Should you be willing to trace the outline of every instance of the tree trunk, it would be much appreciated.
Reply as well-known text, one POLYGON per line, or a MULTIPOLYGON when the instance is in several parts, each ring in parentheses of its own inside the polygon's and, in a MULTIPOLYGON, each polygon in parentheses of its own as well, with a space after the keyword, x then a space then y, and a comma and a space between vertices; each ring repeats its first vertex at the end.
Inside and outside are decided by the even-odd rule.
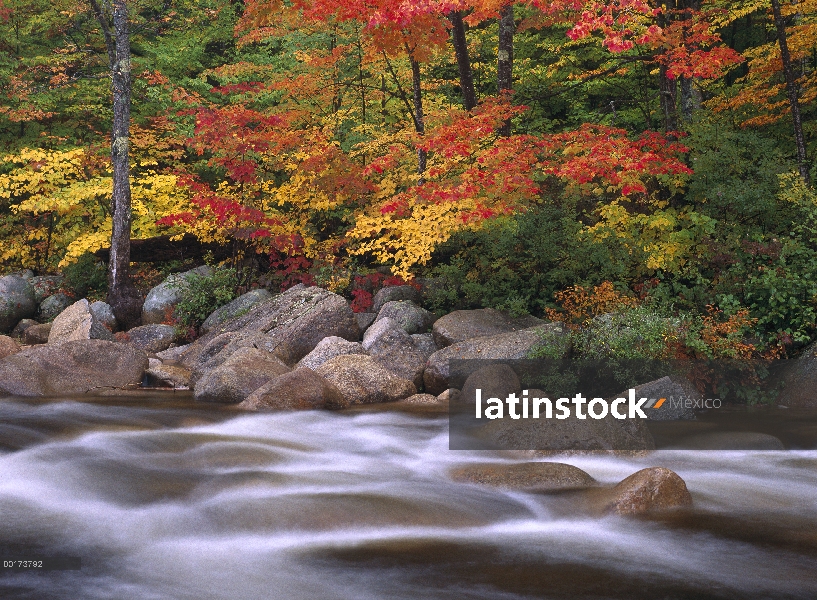
POLYGON ((810 175, 806 155, 804 137, 802 125, 796 81, 791 58, 788 47, 785 23, 781 13, 779 0, 771 0, 775 25, 777 30, 778 43, 780 47, 787 92, 790 104, 794 130, 794 135, 798 161, 799 172, 806 184, 810 184, 810 175))
MULTIPOLYGON (((681 116, 683 121, 688 124, 692 122, 693 112, 701 108, 701 93, 693 86, 694 78, 682 77, 680 82, 681 100, 681 116)), ((700 0, 684 0, 683 7, 689 11, 700 11, 700 0)), ((690 20, 692 16, 689 12, 685 12, 682 18, 686 21, 690 20)))
MULTIPOLYGON (((514 30, 515 26, 514 21, 514 11, 513 4, 509 3, 500 10, 499 29, 498 51, 497 72, 497 88, 500 95, 504 92, 510 92, 512 87, 513 43, 514 30)), ((500 135, 509 137, 511 124, 508 118, 499 130, 500 135)))
MULTIPOLYGON (((415 118, 414 120, 416 132, 422 136, 424 133, 424 114, 422 101, 421 82, 421 76, 419 63, 409 53, 412 71, 412 87, 415 118)), ((421 186, 425 181, 423 176, 426 168, 427 155, 425 149, 417 148, 418 164, 418 170, 419 180, 418 182, 421 186)))
POLYGON ((131 217, 131 201, 129 157, 129 130, 131 87, 131 71, 127 0, 113 0, 114 61, 111 65, 113 106, 113 122, 111 148, 111 156, 113 172, 113 192, 111 201, 112 233, 110 256, 108 267, 108 302, 112 307, 115 316, 122 326, 130 327, 138 322, 141 310, 141 299, 129 278, 131 217))
POLYGON ((477 104, 470 61, 467 44, 463 19, 460 11, 453 11, 447 15, 452 24, 452 43, 454 47, 458 66, 459 76, 463 99, 464 108, 469 111, 474 108, 477 104))

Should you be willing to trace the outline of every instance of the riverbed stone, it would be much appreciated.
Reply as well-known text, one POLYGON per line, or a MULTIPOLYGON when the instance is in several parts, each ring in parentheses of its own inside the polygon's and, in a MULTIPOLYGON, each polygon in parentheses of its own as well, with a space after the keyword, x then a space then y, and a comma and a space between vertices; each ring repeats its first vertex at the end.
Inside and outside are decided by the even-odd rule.
POLYGON ((596 485, 596 480, 583 470, 568 464, 552 462, 527 462, 514 464, 494 463, 477 463, 455 468, 450 471, 451 478, 457 482, 473 483, 510 490, 543 491, 584 488, 596 485))
POLYGON ((189 285, 188 281, 191 276, 210 276, 214 273, 211 267, 205 265, 181 273, 169 275, 165 280, 148 292, 142 307, 142 324, 156 324, 165 322, 167 318, 171 316, 174 309, 181 299, 185 289, 189 285))
POLYGON ((171 344, 175 341, 177 336, 176 330, 172 325, 156 324, 150 324, 132 328, 126 332, 127 338, 127 342, 137 347, 150 354, 163 351, 169 348, 171 344))
POLYGON ((190 344, 183 344, 185 345, 172 346, 165 350, 156 353, 157 357, 164 361, 178 361, 183 354, 188 348, 190 344))
POLYGON ((364 335, 363 348, 381 365, 399 377, 410 380, 419 389, 423 384, 423 373, 428 358, 416 350, 414 343, 410 335, 393 318, 387 317, 375 322, 364 335))
POLYGON ((544 343, 551 343, 554 347, 555 355, 566 356, 569 350, 569 339, 562 325, 558 323, 553 323, 491 336, 474 338, 459 342, 443 348, 429 357, 424 373, 425 390, 430 393, 438 394, 451 386, 451 373, 448 361, 462 359, 509 360, 526 358, 531 351, 544 343))
POLYGON ((425 406, 432 405, 438 405, 442 403, 436 396, 424 393, 418 393, 398 401, 400 404, 415 405, 421 405, 425 406))
POLYGON ((261 349, 245 347, 237 350, 220 365, 205 373, 194 383, 194 398, 198 401, 231 404, 241 403, 253 392, 274 378, 290 371, 290 368, 274 355, 261 349))
POLYGON ((742 450, 767 450, 780 451, 785 450, 785 446, 779 438, 771 435, 757 432, 739 431, 731 432, 705 432, 687 437, 679 441, 675 447, 686 450, 723 450, 727 451, 742 450))
POLYGON ((236 298, 227 304, 217 309, 206 318, 199 330, 201 334, 205 334, 229 320, 245 314, 254 306, 259 303, 270 299, 274 296, 267 289, 259 288, 250 291, 236 298))
POLYGON ((384 304, 378 313, 374 323, 385 318, 389 318, 396 322, 407 334, 424 333, 431 327, 435 320, 435 316, 428 311, 418 306, 413 302, 409 300, 404 300, 400 301, 390 301, 384 304))
POLYGON ((53 323, 38 324, 25 328, 22 339, 24 344, 29 345, 45 344, 48 343, 50 333, 53 323))
POLYGON ((239 408, 251 410, 271 409, 282 410, 302 410, 326 408, 331 409, 346 408, 349 402, 337 387, 309 368, 297 368, 292 371, 279 376, 265 384, 251 394, 246 400, 239 404, 239 408))
POLYGON ((366 354, 365 350, 360 342, 352 342, 337 336, 329 336, 320 341, 313 350, 297 363, 296 368, 306 368, 315 370, 326 361, 337 356, 351 354, 366 354))
POLYGON ((373 313, 378 314, 383 306, 387 303, 393 301, 402 301, 407 300, 419 305, 422 300, 421 292, 413 286, 409 285, 402 285, 400 286, 392 286, 384 287, 375 294, 373 298, 371 310, 373 313))
POLYGON ((362 355, 342 355, 331 359, 318 367, 317 372, 338 388, 350 404, 362 404, 397 401, 417 393, 416 387, 411 381, 399 377, 376 361, 373 357, 362 355))
POLYGON ((148 359, 145 353, 132 346, 99 339, 85 339, 29 347, 0 361, 0 393, 23 396, 44 396, 98 393, 115 388, 134 389, 141 384, 144 373, 148 366, 148 359))
POLYGON ((40 322, 49 322, 53 320, 66 309, 73 304, 73 300, 63 293, 57 293, 45 298, 40 305, 38 311, 38 318, 40 322))
POLYGON ((477 389, 481 389, 481 396, 484 407, 487 399, 492 398, 497 398, 504 402, 511 393, 519 395, 522 389, 518 376, 510 366, 500 363, 493 363, 485 366, 470 374, 466 380, 461 391, 460 402, 475 403, 477 389))
POLYGON ((20 346, 17 341, 10 337, 5 335, 0 335, 0 359, 7 357, 20 351, 20 346))
POLYGON ((170 387, 176 389, 189 389, 191 373, 189 369, 180 365, 162 363, 151 367, 146 371, 148 385, 156 387, 170 387))
POLYGON ((514 318, 503 312, 490 308, 485 309, 465 310, 454 311, 438 319, 434 324, 432 332, 436 343, 439 348, 444 348, 450 345, 470 339, 497 335, 526 329, 544 324, 544 321, 530 315, 514 318))
POLYGON ((662 467, 652 467, 641 470, 626 478, 608 492, 607 497, 603 503, 605 512, 626 515, 633 515, 656 511, 687 507, 692 504, 692 497, 683 479, 672 470, 662 467))
POLYGON ((113 333, 97 320, 90 311, 87 299, 81 299, 70 306, 58 315, 52 323, 52 327, 49 333, 48 343, 52 344, 75 340, 92 339, 113 340, 113 333))
POLYGON ((64 277, 60 275, 52 275, 48 276, 36 276, 29 279, 34 291, 35 303, 40 304, 48 297, 58 292, 61 288, 64 281, 64 277))
POLYGON ((350 341, 357 341, 360 335, 357 321, 346 300, 336 294, 320 288, 300 285, 252 307, 248 313, 224 323, 217 329, 203 336, 191 345, 181 357, 182 362, 193 368, 195 374, 198 370, 211 368, 218 365, 240 347, 257 347, 275 355, 288 365, 293 366, 311 351, 323 339, 330 336, 337 336, 350 341))
POLYGON ((104 301, 95 301, 89 305, 89 310, 96 320, 111 331, 116 333, 118 330, 118 325, 112 307, 104 301))
POLYGON ((0 334, 5 334, 11 331, 21 319, 35 317, 37 306, 35 299, 34 290, 29 280, 17 275, 8 275, 0 278, 0 334))
POLYGON ((39 322, 33 319, 22 319, 13 329, 10 335, 15 338, 22 339, 25 331, 31 327, 39 324, 39 322))

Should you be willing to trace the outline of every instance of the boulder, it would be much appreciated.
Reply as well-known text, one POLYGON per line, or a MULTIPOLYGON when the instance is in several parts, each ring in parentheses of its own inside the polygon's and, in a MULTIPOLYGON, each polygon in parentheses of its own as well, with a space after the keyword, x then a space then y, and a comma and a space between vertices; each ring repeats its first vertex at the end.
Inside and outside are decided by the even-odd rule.
POLYGON ((690 450, 772 450, 782 451, 786 448, 779 438, 768 434, 744 431, 733 431, 731 432, 707 432, 694 435, 684 438, 674 446, 679 449, 690 450))
POLYGON ((0 359, 4 358, 11 355, 15 354, 21 350, 20 345, 13 338, 4 335, 0 335, 0 359))
POLYGON ((180 365, 166 364, 163 363, 158 365, 150 367, 146 372, 147 378, 147 385, 154 387, 170 387, 176 389, 188 389, 190 385, 190 380, 191 374, 190 370, 180 365))
POLYGON ((292 371, 279 376, 265 384, 250 395, 239 407, 251 410, 267 409, 294 410, 319 409, 324 408, 335 409, 347 407, 349 403, 338 388, 309 368, 297 368, 292 371))
POLYGON ((440 393, 437 397, 438 401, 443 402, 455 403, 459 401, 461 397, 461 391, 455 388, 450 388, 440 393))
POLYGON ((188 348, 189 344, 178 346, 172 346, 165 350, 156 353, 156 356, 160 359, 164 361, 178 361, 181 356, 188 348))
POLYGON ((522 389, 518 376, 509 365, 498 363, 493 363, 480 368, 474 372, 466 379, 461 392, 460 400, 472 406, 475 401, 477 388, 481 390, 481 396, 484 402, 489 398, 498 398, 503 401, 512 393, 520 394, 522 389))
POLYGON ((176 338, 176 331, 173 326, 160 324, 152 324, 136 327, 131 329, 126 332, 128 342, 147 353, 151 354, 163 351, 169 348, 176 338))
POLYGON ((66 309, 73 304, 73 300, 66 295, 61 293, 57 293, 44 299, 40 305, 38 311, 38 318, 40 322, 50 322, 66 309))
POLYGON ((389 318, 396 322, 405 332, 410 334, 419 333, 424 333, 431 327, 435 320, 435 316, 431 313, 408 300, 401 301, 392 301, 385 303, 378 313, 374 323, 385 318, 389 318))
POLYGON ((52 328, 52 323, 47 323, 43 324, 37 324, 30 327, 26 328, 23 334, 23 343, 27 345, 35 345, 48 343, 50 332, 52 328))
POLYGON ((161 283, 149 291, 142 307, 142 324, 153 324, 162 323, 170 316, 181 298, 189 278, 194 275, 203 276, 210 276, 214 273, 212 268, 205 265, 182 273, 172 274, 161 283))
POLYGON ((140 385, 149 361, 145 353, 129 345, 94 339, 86 339, 29 347, 0 361, 0 393, 22 396, 76 395, 101 391, 107 388, 134 388, 140 385))
POLYGON ((442 403, 437 397, 430 394, 418 393, 401 400, 397 403, 411 405, 438 405, 442 403))
POLYGON ((15 338, 22 339, 25 331, 31 327, 39 324, 39 322, 35 320, 31 319, 22 319, 13 329, 10 335, 15 338))
POLYGON ((112 332, 93 316, 89 309, 89 304, 86 299, 82 299, 69 306, 53 320, 47 343, 52 344, 76 340, 98 339, 112 341, 113 337, 112 332))
POLYGON ((378 314, 369 312, 363 313, 354 313, 361 333, 365 332, 371 325, 374 321, 378 314))
POLYGON ((423 372, 425 368, 427 357, 417 351, 411 337, 392 319, 387 317, 377 321, 366 331, 362 347, 384 367, 399 377, 410 380, 418 390, 423 384, 423 372))
POLYGON ((415 350, 424 356, 428 359, 431 355, 439 349, 434 341, 432 333, 425 333, 423 334, 412 334, 410 337, 415 350))
POLYGON ((366 354, 365 350, 360 342, 352 342, 337 336, 331 336, 325 338, 318 343, 313 350, 297 363, 296 368, 306 368, 315 370, 322 364, 328 360, 337 356, 351 354, 366 354))
POLYGON ((235 318, 244 314, 257 304, 271 299, 274 295, 265 289, 259 288, 250 291, 236 298, 227 304, 217 309, 209 315, 201 326, 199 330, 201 334, 205 334, 227 321, 235 318))
POLYGON ((584 488, 596 485, 596 480, 583 470, 569 464, 548 462, 528 462, 516 464, 488 463, 471 464, 453 469, 450 473, 453 480, 460 482, 481 484, 510 490, 543 491, 584 488))
POLYGON ((411 381, 398 377, 371 357, 363 355, 342 355, 331 359, 318 367, 317 373, 336 386, 350 404, 362 404, 397 401, 417 393, 415 385, 411 381))
POLYGON ((294 365, 311 351, 323 338, 337 336, 350 341, 358 341, 360 334, 356 318, 345 299, 329 291, 315 287, 295 286, 286 292, 254 306, 245 314, 224 323, 218 328, 201 337, 188 348, 180 358, 187 365, 193 368, 195 378, 198 371, 209 369, 220 364, 240 347, 257 347, 275 355, 288 365, 294 365))
POLYGON ((817 342, 808 347, 797 359, 782 361, 782 372, 781 377, 782 389, 776 403, 790 407, 805 407, 812 408, 817 407, 817 342))
POLYGON ((483 309, 454 311, 442 317, 435 322, 433 328, 433 334, 436 344, 441 348, 469 339, 491 336, 522 330, 544 324, 543 320, 530 316, 513 318, 503 312, 490 308, 483 309))
POLYGON ((290 368, 275 356, 263 350, 249 347, 245 347, 237 350, 219 366, 206 373, 194 383, 194 397, 197 401, 233 404, 242 402, 253 392, 271 380, 290 371, 290 368))
POLYGON ((48 297, 58 292, 63 285, 64 277, 60 275, 53 275, 51 276, 39 276, 33 277, 29 280, 34 291, 35 303, 40 304, 48 297))
POLYGON ((547 339, 552 338, 554 344, 559 345, 558 352, 565 356, 569 349, 568 338, 561 324, 552 323, 508 333, 465 340, 443 348, 430 356, 424 373, 425 390, 430 393, 438 394, 450 387, 451 374, 448 361, 460 359, 479 359, 506 360, 526 358, 531 351, 539 346, 547 339))
POLYGON ((671 470, 661 467, 654 467, 641 470, 628 477, 606 493, 603 503, 604 512, 620 514, 639 514, 659 510, 663 510, 686 507, 692 505, 692 498, 683 479, 671 470))
POLYGON ((375 294, 373 298, 371 311, 377 315, 386 303, 393 301, 402 301, 407 300, 419 305, 422 300, 420 291, 411 285, 403 285, 399 286, 394 286, 384 287, 375 294))
POLYGON ((118 331, 118 325, 111 306, 105 302, 100 301, 96 301, 90 304, 89 309, 94 318, 107 328, 113 332, 118 331))
POLYGON ((0 335, 10 332, 21 319, 34 317, 37 307, 33 288, 29 280, 17 275, 9 275, 0 278, 0 335))
MULTIPOLYGON (((637 398, 645 397, 658 400, 665 397, 665 402, 661 404, 659 408, 645 411, 650 420, 690 420, 695 419, 695 411, 691 409, 672 401, 680 401, 686 398, 696 398, 700 396, 695 387, 691 382, 680 376, 666 376, 662 378, 634 387, 637 398)), ((615 397, 626 397, 626 391, 620 393, 615 397)))

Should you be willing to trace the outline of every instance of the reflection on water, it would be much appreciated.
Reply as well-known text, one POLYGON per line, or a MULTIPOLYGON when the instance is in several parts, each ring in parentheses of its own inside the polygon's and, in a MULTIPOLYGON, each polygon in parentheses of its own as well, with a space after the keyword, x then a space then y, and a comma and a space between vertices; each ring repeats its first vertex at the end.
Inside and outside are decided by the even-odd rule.
POLYGON ((642 467, 660 465, 676 470, 687 482, 695 502, 694 510, 638 520, 618 517, 599 519, 571 513, 555 495, 506 492, 450 481, 447 470, 468 461, 511 460, 495 453, 448 451, 446 417, 378 411, 245 414, 223 407, 192 407, 188 395, 155 394, 90 401, 0 400, 0 544, 5 554, 26 549, 44 554, 82 557, 82 571, 0 574, 0 598, 141 599, 573 598, 694 599, 701 598, 817 598, 817 451, 772 452, 714 452, 662 451, 643 458, 575 457, 563 458, 605 483, 615 483, 642 467))

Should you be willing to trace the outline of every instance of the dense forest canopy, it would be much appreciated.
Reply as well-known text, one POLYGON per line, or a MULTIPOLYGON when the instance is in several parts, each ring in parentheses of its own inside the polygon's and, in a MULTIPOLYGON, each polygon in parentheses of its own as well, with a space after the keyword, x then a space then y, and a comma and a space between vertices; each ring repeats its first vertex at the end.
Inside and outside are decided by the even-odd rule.
MULTIPOLYGON (((386 264, 398 277, 436 276, 433 301, 439 309, 485 306, 543 314, 561 291, 611 282, 619 292, 637 296, 666 312, 692 311, 753 332, 756 348, 786 352, 814 338, 817 319, 817 197, 812 187, 817 139, 817 0, 588 1, 342 0, 128 0, 132 87, 130 142, 132 238, 192 234, 204 242, 232 243, 234 256, 263 255, 284 286, 303 280, 354 293, 354 276, 386 264)), ((81 0, 0 0, 0 259, 5 269, 59 270, 111 243, 111 136, 113 116, 108 48, 94 8, 108 14, 110 3, 81 0)))

